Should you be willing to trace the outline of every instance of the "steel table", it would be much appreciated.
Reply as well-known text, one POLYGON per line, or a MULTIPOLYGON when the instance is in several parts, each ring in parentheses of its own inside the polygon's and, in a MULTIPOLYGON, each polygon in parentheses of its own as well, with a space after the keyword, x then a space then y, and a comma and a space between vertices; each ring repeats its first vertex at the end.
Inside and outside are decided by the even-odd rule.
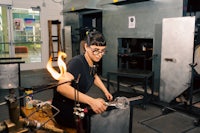
POLYGON ((143 97, 143 102, 146 103, 149 95, 147 91, 148 85, 150 85, 150 81, 151 83, 151 95, 152 97, 154 93, 153 80, 154 73, 152 71, 136 70, 119 70, 115 71, 109 71, 107 74, 107 88, 109 91, 110 83, 110 79, 111 75, 113 76, 117 76, 117 92, 120 92, 120 78, 129 78, 140 79, 144 90, 143 97))

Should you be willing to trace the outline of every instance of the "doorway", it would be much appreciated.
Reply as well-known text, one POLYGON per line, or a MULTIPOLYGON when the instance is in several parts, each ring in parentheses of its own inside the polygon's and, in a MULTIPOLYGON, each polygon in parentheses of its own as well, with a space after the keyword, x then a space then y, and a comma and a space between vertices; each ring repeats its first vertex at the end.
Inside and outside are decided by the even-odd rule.
POLYGON ((41 37, 40 18, 40 9, 35 8, 34 10, 31 8, 27 9, 23 8, 16 8, 9 6, 4 5, 0 5, 0 56, 1 58, 18 57, 22 57, 22 58, 25 62, 26 63, 30 63, 41 62, 41 37))

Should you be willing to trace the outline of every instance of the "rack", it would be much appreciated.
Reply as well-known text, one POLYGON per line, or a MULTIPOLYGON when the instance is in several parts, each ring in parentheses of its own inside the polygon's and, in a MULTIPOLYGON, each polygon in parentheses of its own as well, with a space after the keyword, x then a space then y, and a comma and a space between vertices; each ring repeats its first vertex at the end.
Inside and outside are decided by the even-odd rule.
POLYGON ((52 61, 57 61, 58 56, 58 52, 61 51, 62 51, 61 42, 61 34, 60 36, 61 30, 61 22, 58 20, 48 20, 48 24, 49 40, 49 57, 52 57, 52 61), (56 27, 56 33, 54 30, 56 27))

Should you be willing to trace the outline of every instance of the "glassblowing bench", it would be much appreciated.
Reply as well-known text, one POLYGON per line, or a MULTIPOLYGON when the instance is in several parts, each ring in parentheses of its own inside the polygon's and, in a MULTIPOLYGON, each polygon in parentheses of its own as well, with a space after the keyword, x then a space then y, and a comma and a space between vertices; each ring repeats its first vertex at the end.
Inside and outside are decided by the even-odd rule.
POLYGON ((122 78, 127 78, 131 79, 131 81, 130 85, 133 86, 139 84, 141 84, 144 90, 142 102, 144 104, 146 104, 153 95, 154 93, 153 83, 153 79, 154 73, 152 71, 140 70, 139 71, 133 70, 119 70, 115 71, 109 71, 107 74, 107 87, 109 91, 110 83, 110 77, 112 76, 116 76, 117 78, 117 92, 115 93, 119 94, 121 93, 120 90, 120 82, 122 78), (150 86, 151 92, 151 96, 149 95, 147 90, 148 86, 150 86), (135 79, 136 81, 133 80, 135 79))
MULTIPOLYGON (((44 127, 43 125, 40 131, 40 129, 37 129, 39 127, 35 126, 37 127, 33 127, 38 124, 36 124, 32 127, 34 128, 37 130, 36 133, 41 133, 39 132, 46 133, 51 132, 60 133, 65 133, 63 132, 72 133, 76 133, 76 130, 71 128, 66 128, 65 126, 65 128, 58 125, 54 120, 55 119, 49 119, 51 118, 53 114, 52 113, 51 108, 46 108, 45 110, 41 109, 43 110, 37 110, 36 107, 34 107, 31 109, 26 109, 26 107, 21 107, 22 112, 23 116, 29 120, 29 121, 33 121, 33 122, 42 124, 45 123, 44 127), (46 129, 46 132, 45 131, 46 129)), ((24 123, 28 124, 27 123, 23 121, 23 120, 22 118, 23 123, 24 123)))

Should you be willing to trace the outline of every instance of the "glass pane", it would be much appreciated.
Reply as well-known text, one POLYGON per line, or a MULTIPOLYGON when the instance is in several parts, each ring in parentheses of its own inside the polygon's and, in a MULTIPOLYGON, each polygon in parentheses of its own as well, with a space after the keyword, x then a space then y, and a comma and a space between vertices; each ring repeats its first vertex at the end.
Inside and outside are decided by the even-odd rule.
POLYGON ((7 13, 7 7, 5 6, 0 6, 0 57, 9 57, 9 45, 10 47, 9 43, 10 45, 8 34, 8 30, 7 26, 8 28, 7 13))
POLYGON ((31 9, 26 9, 14 8, 12 9, 13 23, 13 33, 15 48, 15 56, 17 57, 21 57, 27 62, 25 63, 37 62, 41 62, 41 40, 40 15, 40 11, 36 11, 31 9))

